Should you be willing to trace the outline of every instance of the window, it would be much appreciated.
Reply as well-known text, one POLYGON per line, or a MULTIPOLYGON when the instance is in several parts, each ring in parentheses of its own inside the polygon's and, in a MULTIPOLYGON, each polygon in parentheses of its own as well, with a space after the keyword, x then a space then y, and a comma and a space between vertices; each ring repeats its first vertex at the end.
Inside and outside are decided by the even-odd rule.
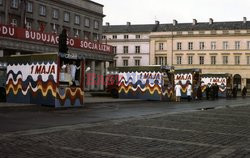
POLYGON ((57 9, 53 9, 52 14, 52 18, 54 19, 58 19, 59 17, 59 10, 57 9))
POLYGON ((33 3, 31 2, 27 2, 26 7, 26 11, 30 13, 34 12, 33 11, 33 3))
POLYGON ((140 53, 140 46, 135 46, 135 53, 140 53))
POLYGON ((159 50, 163 50, 164 49, 163 45, 164 47, 163 43, 159 43, 159 50))
POLYGON ((54 33, 58 33, 59 31, 59 25, 56 25, 55 22, 52 26, 52 29, 54 33))
POLYGON ((181 56, 177 56, 177 63, 178 65, 182 64, 182 57, 181 56))
POLYGON ((188 48, 189 50, 193 50, 193 42, 188 42, 188 48))
POLYGON ((84 26, 86 27, 90 27, 90 19, 89 18, 85 18, 84 21, 84 26))
POLYGON ((247 65, 250 65, 250 56, 247 56, 247 65))
POLYGON ((80 31, 81 30, 75 29, 74 30, 74 37, 79 37, 80 31))
POLYGON ((155 65, 158 65, 158 57, 155 57, 155 65))
POLYGON ((99 39, 99 34, 95 33, 93 33, 93 39, 94 41, 98 41, 99 39))
POLYGON ((140 60, 135 60, 135 66, 140 66, 140 60))
POLYGON ((117 61, 115 60, 113 60, 113 66, 116 67, 117 63, 117 61))
POLYGON ((167 57, 165 57, 165 65, 167 65, 167 57))
POLYGON ((113 39, 117 39, 117 35, 113 35, 112 37, 113 39))
POLYGON ((159 65, 163 65, 164 64, 164 60, 163 62, 164 58, 163 57, 159 57, 159 65))
POLYGON ((102 34, 102 38, 103 40, 107 39, 107 36, 103 35, 102 34))
POLYGON ((17 19, 12 19, 11 24, 13 26, 17 26, 18 22, 17 23, 17 19))
POLYGON ((113 46, 113 53, 116 54, 117 52, 117 47, 115 46, 113 46))
POLYGON ((136 39, 140 39, 142 37, 140 35, 136 35, 136 39))
POLYGON ((46 6, 42 5, 41 4, 39 9, 40 11, 40 15, 42 16, 46 16, 46 6))
POLYGON ((16 8, 17 10, 18 6, 19 0, 11 0, 11 6, 12 8, 16 8))
POLYGON ((211 65, 215 65, 216 63, 216 56, 211 56, 211 65))
POLYGON ((204 42, 200 42, 199 44, 200 50, 204 50, 205 48, 205 43, 204 42))
POLYGON ((235 49, 238 50, 240 49, 240 41, 235 41, 235 49))
POLYGON ((177 50, 182 50, 182 43, 181 42, 177 42, 177 50))
POLYGON ((216 42, 211 42, 211 50, 215 50, 216 48, 216 42))
POLYGON ((250 49, 250 41, 247 41, 247 49, 250 49))
POLYGON ((79 15, 75 15, 75 24, 79 25, 80 23, 80 16, 79 15))
POLYGON ((123 53, 126 54, 128 53, 128 46, 124 46, 123 49, 123 53))
POLYGON ((129 35, 124 35, 124 39, 128 39, 129 37, 129 35))
POLYGON ((98 21, 94 21, 94 29, 99 29, 99 22, 98 21))
POLYGON ((28 21, 26 23, 26 29, 31 29, 32 27, 32 23, 28 21))
POLYGON ((239 65, 240 63, 240 56, 235 56, 235 65, 239 65))
POLYGON ((68 12, 64 12, 64 22, 69 22, 70 20, 70 13, 68 12))
POLYGON ((84 31, 84 39, 86 40, 90 40, 91 33, 87 31, 84 31))
POLYGON ((193 64, 193 56, 188 56, 188 64, 191 64, 189 65, 193 64))
POLYGON ((128 60, 123 60, 123 66, 128 66, 128 60))
POLYGON ((224 65, 228 64, 228 56, 223 56, 223 64, 226 64, 224 65))
POLYGON ((200 56, 199 59, 199 63, 200 65, 204 65, 204 56, 200 56))
POLYGON ((223 49, 226 50, 228 49, 228 43, 229 42, 225 41, 223 43, 223 49))

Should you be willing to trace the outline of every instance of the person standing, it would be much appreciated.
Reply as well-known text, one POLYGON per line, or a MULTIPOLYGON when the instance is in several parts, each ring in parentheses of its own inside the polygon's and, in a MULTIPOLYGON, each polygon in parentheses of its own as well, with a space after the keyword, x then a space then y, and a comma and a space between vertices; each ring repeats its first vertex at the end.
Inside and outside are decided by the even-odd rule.
POLYGON ((218 99, 219 94, 218 96, 219 92, 219 87, 217 83, 215 83, 215 99, 218 99))
POLYGON ((245 85, 244 88, 242 90, 242 97, 245 98, 247 93, 247 89, 245 85))
POLYGON ((74 60, 73 62, 70 66, 70 70, 73 84, 75 82, 76 70, 80 69, 80 65, 79 67, 76 66, 76 62, 74 60))
POLYGON ((214 100, 215 96, 215 87, 214 89, 215 86, 213 82, 210 88, 210 95, 212 100, 214 100))
POLYGON ((233 97, 236 98, 237 98, 237 90, 238 92, 236 84, 233 88, 233 97))
POLYGON ((181 81, 180 81, 176 84, 175 88, 176 98, 176 102, 180 102, 181 96, 181 91, 182 87, 181 86, 181 81))
POLYGON ((200 84, 197 89, 197 98, 198 100, 202 100, 202 90, 200 84))
POLYGON ((187 90, 187 98, 190 103, 191 100, 192 91, 192 87, 191 83, 188 83, 187 90))
POLYGON ((205 90, 206 92, 206 99, 209 100, 210 96, 210 87, 211 86, 207 85, 205 90))

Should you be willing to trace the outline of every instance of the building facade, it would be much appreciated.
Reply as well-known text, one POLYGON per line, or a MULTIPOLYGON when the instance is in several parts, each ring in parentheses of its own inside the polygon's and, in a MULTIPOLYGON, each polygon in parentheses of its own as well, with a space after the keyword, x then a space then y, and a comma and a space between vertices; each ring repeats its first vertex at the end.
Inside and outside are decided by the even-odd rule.
POLYGON ((114 46, 116 55, 114 59, 116 66, 133 66, 140 65, 134 60, 141 59, 140 66, 149 65, 166 65, 173 66, 177 68, 201 68, 203 73, 229 73, 233 75, 233 82, 240 90, 245 86, 250 89, 250 22, 244 17, 242 21, 222 22, 214 22, 212 18, 207 22, 199 22, 195 19, 190 23, 179 23, 175 20, 170 24, 161 24, 158 20, 154 24, 136 25, 132 25, 128 22, 127 25, 113 25, 106 24, 103 28, 105 37, 104 40, 108 43, 114 46), (140 50, 146 50, 136 54, 136 46, 140 46, 140 50), (139 35, 143 38, 136 39, 139 35))
MULTIPOLYGON (((69 39, 68 45, 69 47, 69 53, 78 54, 85 57, 85 66, 91 68, 90 72, 96 74, 101 75, 105 75, 105 62, 113 60, 112 47, 101 43, 103 14, 103 5, 97 3, 89 0, 0 0, 0 23, 1 27, 0 32, 0 56, 9 56, 15 54, 28 54, 33 53, 54 52, 58 52, 58 36, 64 28, 65 30, 66 28, 69 39)), ((86 85, 84 90, 101 90, 105 87, 102 85, 86 85)))
POLYGON ((244 17, 243 21, 227 22, 214 22, 212 18, 206 23, 199 23, 194 18, 193 23, 178 23, 175 19, 172 24, 160 24, 158 29, 150 34, 150 65, 159 64, 159 59, 164 58, 167 65, 172 65, 178 68, 201 68, 203 73, 229 73, 233 75, 233 82, 240 90, 245 86, 250 87, 250 23, 244 17))
POLYGON ((132 26, 130 22, 127 22, 127 25, 111 25, 108 23, 106 23, 106 26, 103 26, 103 41, 108 43, 108 44, 113 46, 113 50, 115 55, 113 62, 113 65, 116 66, 120 67, 127 66, 145 66, 149 65, 149 47, 150 41, 149 36, 151 32, 154 25, 145 26, 143 25, 133 25, 132 26))

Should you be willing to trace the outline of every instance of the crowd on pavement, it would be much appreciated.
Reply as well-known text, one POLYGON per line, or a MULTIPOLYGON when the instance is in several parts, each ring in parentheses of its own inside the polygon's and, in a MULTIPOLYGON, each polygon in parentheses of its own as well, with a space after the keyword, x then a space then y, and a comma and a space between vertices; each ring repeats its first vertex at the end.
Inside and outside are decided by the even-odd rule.
MULTIPOLYGON (((195 89, 193 91, 192 84, 189 82, 187 82, 186 94, 187 98, 188 101, 195 100, 202 100, 203 96, 203 94, 202 90, 201 85, 197 87, 193 88, 195 89)), ((214 100, 219 98, 219 85, 216 83, 212 83, 214 84, 210 84, 206 85, 205 94, 206 99, 209 100, 214 100)), ((175 88, 176 100, 176 102, 180 102, 182 97, 183 97, 181 92, 182 90, 181 81, 180 81, 176 84, 175 88)), ((235 85, 232 90, 227 89, 227 92, 226 97, 230 97, 237 98, 238 89, 236 85, 235 85)), ((245 98, 247 93, 247 89, 246 86, 244 86, 241 92, 242 99, 243 98, 245 98)))

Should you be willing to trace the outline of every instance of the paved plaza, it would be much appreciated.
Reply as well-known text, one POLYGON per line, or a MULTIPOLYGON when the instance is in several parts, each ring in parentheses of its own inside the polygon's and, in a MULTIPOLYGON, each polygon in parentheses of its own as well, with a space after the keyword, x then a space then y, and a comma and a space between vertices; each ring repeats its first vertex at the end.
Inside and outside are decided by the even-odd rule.
POLYGON ((118 158, 155 158, 180 157, 223 158, 250 157, 250 109, 249 98, 245 99, 240 98, 236 100, 226 100, 193 102, 173 103, 152 102, 134 103, 123 103, 119 107, 115 104, 108 106, 104 104, 88 107, 81 109, 71 109, 50 111, 46 108, 37 109, 29 107, 24 108, 15 112, 8 109, 1 109, 0 114, 1 121, 9 117, 9 126, 1 122, 2 126, 0 129, 0 157, 6 158, 27 157, 60 157, 118 158), (19 115, 12 116, 10 115, 24 112, 28 114, 23 119, 23 124, 27 129, 16 127, 16 129, 9 127, 17 125, 19 115), (36 118, 35 115, 39 116, 46 116, 48 121, 47 125, 42 126, 44 118, 36 118), (36 126, 27 120, 35 119, 40 126, 36 126), (58 119, 66 123, 59 123, 58 119), (96 119, 99 114, 102 118, 96 119), (88 120, 80 120, 88 117, 88 120), (64 120, 72 119, 68 122, 64 120), (28 112, 36 114, 32 115, 28 112), (3 126, 6 126, 5 131, 3 126), (71 121, 78 119, 78 121, 71 121), (28 117, 33 116, 33 118, 28 117))

